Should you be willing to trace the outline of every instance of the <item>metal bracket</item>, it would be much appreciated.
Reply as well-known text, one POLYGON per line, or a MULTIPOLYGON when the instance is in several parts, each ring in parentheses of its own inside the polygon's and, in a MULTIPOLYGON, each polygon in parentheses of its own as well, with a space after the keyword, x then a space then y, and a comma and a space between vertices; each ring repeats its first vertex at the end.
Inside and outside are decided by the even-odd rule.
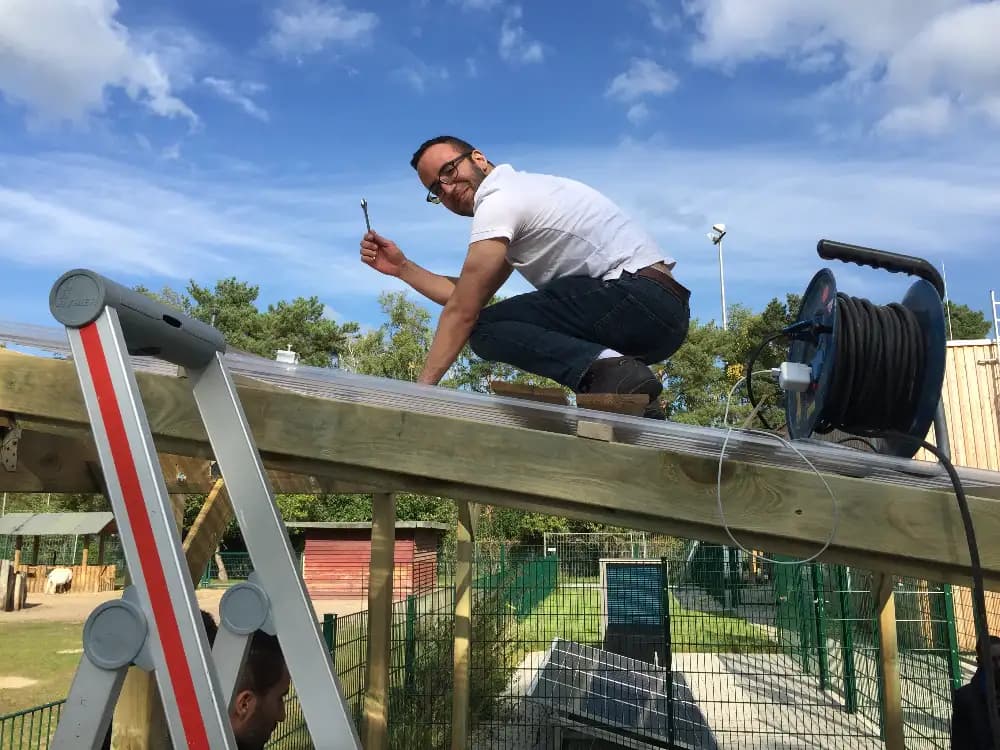
POLYGON ((6 428, 0 428, 0 432, 3 436, 0 442, 0 461, 7 472, 14 472, 17 468, 17 448, 22 433, 22 429, 15 421, 11 420, 10 426, 6 428))

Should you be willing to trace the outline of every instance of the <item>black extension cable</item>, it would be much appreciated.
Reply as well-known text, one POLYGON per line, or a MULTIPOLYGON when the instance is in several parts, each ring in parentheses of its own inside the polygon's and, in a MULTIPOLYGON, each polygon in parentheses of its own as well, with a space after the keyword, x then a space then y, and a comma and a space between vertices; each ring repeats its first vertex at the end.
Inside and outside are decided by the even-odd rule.
POLYGON ((903 433, 909 432, 916 413, 923 379, 926 355, 923 337, 915 314, 901 304, 893 303, 883 307, 865 300, 838 293, 838 334, 833 369, 823 411, 818 416, 814 430, 819 433, 827 433, 834 429, 852 433, 865 430, 887 430, 903 433))
MULTIPOLYGON (((1000 750, 1000 710, 997 699, 996 680, 991 657, 982 571, 977 541, 963 486, 951 461, 939 448, 909 434, 918 405, 927 355, 918 320, 912 311, 897 302, 878 307, 869 301, 838 293, 838 338, 829 388, 824 397, 824 408, 817 418, 814 430, 820 433, 838 430, 863 438, 890 438, 905 441, 915 449, 919 446, 935 455, 948 474, 954 489, 968 544, 973 587, 973 610, 979 662, 986 678, 989 722, 994 750, 1000 750)), ((751 404, 756 407, 751 385, 754 362, 768 343, 783 336, 791 336, 809 324, 801 322, 765 338, 752 353, 747 363, 747 389, 751 404)))
POLYGON ((953 486, 969 547, 971 575, 973 582, 973 616, 977 640, 977 653, 986 684, 986 700, 990 730, 994 750, 1000 750, 1000 704, 998 704, 996 675, 993 666, 984 591, 984 585, 978 546, 965 492, 955 467, 946 455, 936 446, 921 440, 916 440, 910 435, 891 430, 865 430, 856 434, 866 437, 890 438, 906 440, 925 449, 936 456, 947 472, 953 486))

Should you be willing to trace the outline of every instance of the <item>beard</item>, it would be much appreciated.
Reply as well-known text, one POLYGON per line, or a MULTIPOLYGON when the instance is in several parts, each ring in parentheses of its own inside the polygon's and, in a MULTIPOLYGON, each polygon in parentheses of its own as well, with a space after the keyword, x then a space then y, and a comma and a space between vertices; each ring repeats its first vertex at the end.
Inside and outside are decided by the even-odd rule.
MULTIPOLYGON (((464 181, 471 192, 474 201, 475 194, 478 189, 487 175, 487 173, 477 165, 471 164, 472 174, 464 181)), ((465 217, 472 217, 474 214, 474 209, 471 207, 467 209, 463 206, 454 212, 465 217)))

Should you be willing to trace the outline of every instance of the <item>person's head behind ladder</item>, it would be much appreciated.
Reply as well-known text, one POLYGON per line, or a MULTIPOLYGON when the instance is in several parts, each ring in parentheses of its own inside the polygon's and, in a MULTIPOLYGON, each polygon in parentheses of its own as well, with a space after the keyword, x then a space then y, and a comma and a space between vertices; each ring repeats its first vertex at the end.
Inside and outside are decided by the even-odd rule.
POLYGON ((238 679, 230 713, 230 717, 239 750, 261 750, 265 747, 278 723, 283 722, 285 718, 284 702, 290 687, 290 676, 277 638, 258 630, 252 637, 244 667, 238 679))

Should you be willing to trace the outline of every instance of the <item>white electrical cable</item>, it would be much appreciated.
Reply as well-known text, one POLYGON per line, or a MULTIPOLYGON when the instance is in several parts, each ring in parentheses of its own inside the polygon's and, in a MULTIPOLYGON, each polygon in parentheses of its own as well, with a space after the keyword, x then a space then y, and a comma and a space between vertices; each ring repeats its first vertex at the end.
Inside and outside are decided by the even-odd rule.
MULTIPOLYGON (((799 449, 779 435, 761 430, 743 429, 744 432, 773 437, 795 452, 816 474, 825 487, 832 501, 833 521, 830 533, 821 549, 810 557, 803 560, 783 561, 770 558, 747 549, 736 540, 729 528, 724 512, 721 487, 722 481, 722 469, 725 452, 729 439, 735 428, 728 424, 729 413, 733 394, 747 380, 744 376, 733 386, 728 395, 723 424, 728 427, 719 456, 717 479, 717 499, 718 509, 724 530, 734 545, 747 554, 775 564, 800 565, 808 563, 816 559, 827 550, 835 537, 839 524, 839 507, 837 499, 825 478, 799 449)), ((775 375, 774 370, 762 370, 751 373, 750 377, 762 374, 775 375)))

